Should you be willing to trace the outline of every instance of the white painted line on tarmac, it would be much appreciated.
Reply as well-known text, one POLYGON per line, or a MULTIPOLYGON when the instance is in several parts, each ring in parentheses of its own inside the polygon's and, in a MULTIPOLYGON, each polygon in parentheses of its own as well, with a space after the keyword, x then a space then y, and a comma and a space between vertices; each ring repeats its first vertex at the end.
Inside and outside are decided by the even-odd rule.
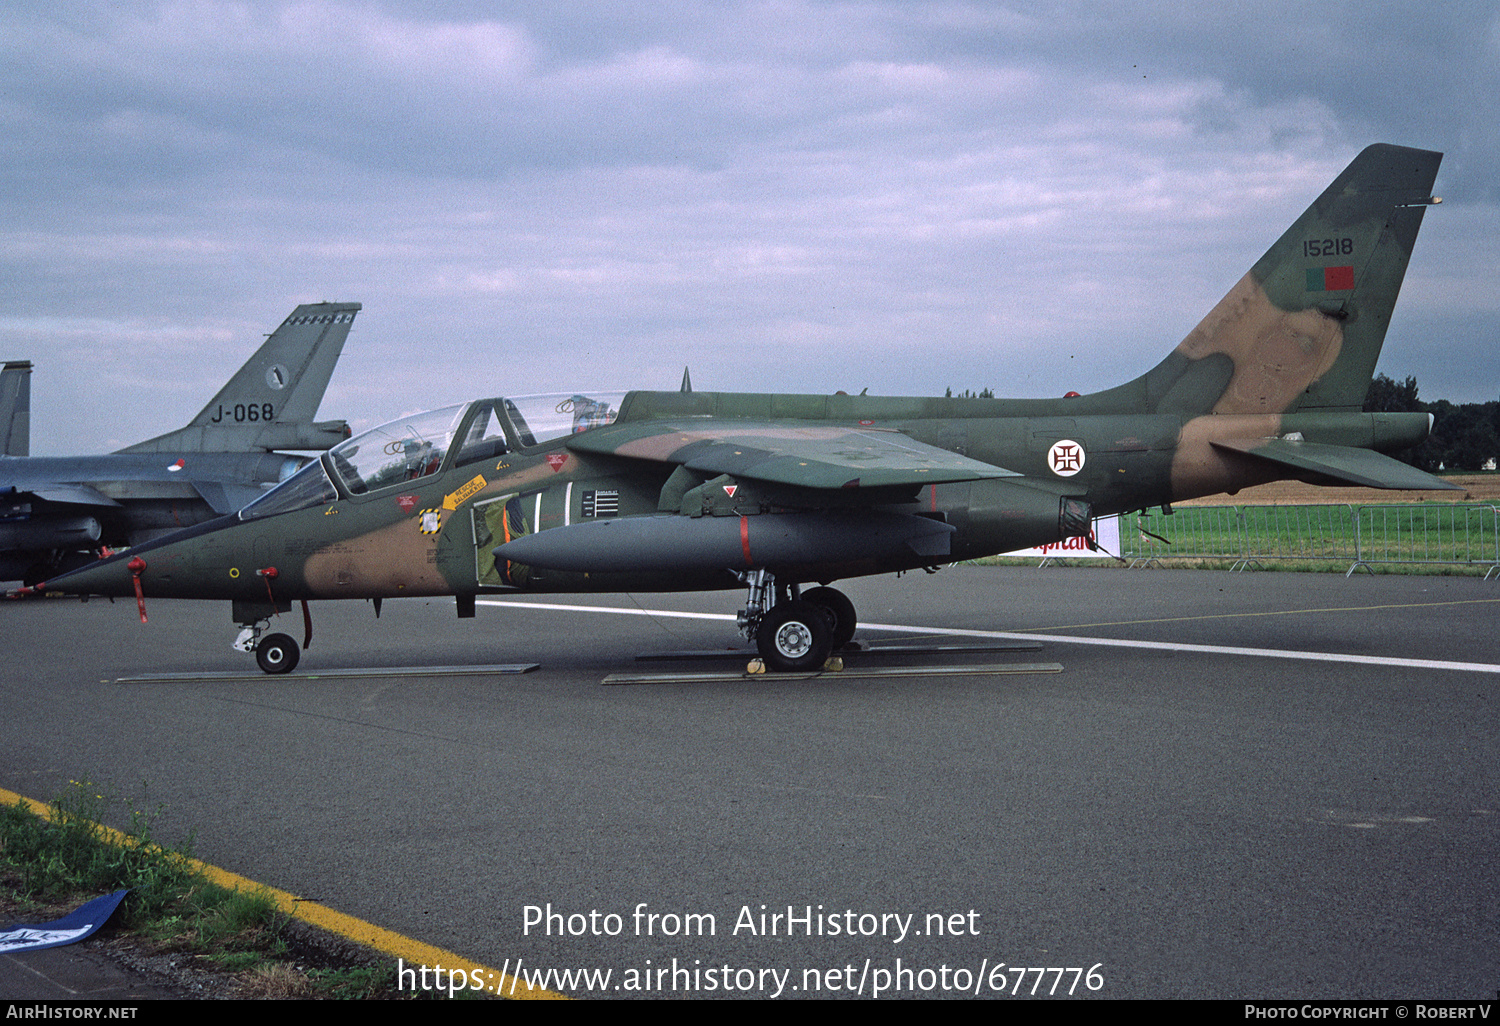
MULTIPOLYGON (((1500 674, 1500 664, 1305 651, 1102 638, 1036 633, 1023 633, 869 623, 860 620, 859 629, 961 637, 1061 643, 1212 655, 1223 655, 1365 665, 1392 668, 1427 669, 1500 674)), ((479 600, 479 604, 560 611, 586 612, 657 617, 735 621, 733 615, 664 610, 491 600, 479 600)))
POLYGON ((737 616, 729 614, 721 614, 681 611, 677 611, 567 604, 478 599, 475 604, 480 605, 556 611, 587 612, 674 618, 716 620, 734 622, 737 616))
POLYGON ((1450 670, 1484 673, 1500 673, 1500 664, 1374 656, 1356 654, 1256 648, 1120 639, 1092 638, 1079 636, 1006 632, 869 624, 860 622, 861 628, 956 636, 1066 643, 1110 647, 1132 648, 1201 654, 1241 656, 1354 664, 1401 668, 1450 670))

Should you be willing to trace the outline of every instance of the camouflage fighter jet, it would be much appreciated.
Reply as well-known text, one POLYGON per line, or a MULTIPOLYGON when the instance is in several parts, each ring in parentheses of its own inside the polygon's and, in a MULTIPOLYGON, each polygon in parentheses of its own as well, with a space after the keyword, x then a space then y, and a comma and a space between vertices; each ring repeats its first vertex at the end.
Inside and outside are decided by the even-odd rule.
POLYGON ((0 580, 35 580, 95 561, 101 548, 132 545, 234 512, 309 462, 306 457, 278 453, 273 450, 325 450, 351 436, 346 421, 313 421, 360 304, 299 305, 187 426, 104 456, 29 457, 29 361, 7 362, 0 375, 0 580))
POLYGON ((244 509, 52 580, 49 589, 116 596, 147 597, 228 598, 244 650, 253 650, 265 672, 286 672, 299 659, 296 641, 282 633, 261 636, 271 613, 311 600, 385 597, 455 595, 459 617, 473 616, 477 594, 746 589, 739 625, 773 670, 816 668, 853 634, 856 611, 830 581, 928 567, 1087 534, 1092 518, 1286 478, 1389 488, 1437 488, 1444 484, 1383 454, 1417 445, 1430 430, 1427 414, 1362 414, 1362 404, 1439 167, 1439 153, 1378 144, 1365 150, 1165 359, 1141 377, 1103 392, 1055 399, 910 398, 693 392, 594 392, 481 400, 399 420, 341 444, 244 509))

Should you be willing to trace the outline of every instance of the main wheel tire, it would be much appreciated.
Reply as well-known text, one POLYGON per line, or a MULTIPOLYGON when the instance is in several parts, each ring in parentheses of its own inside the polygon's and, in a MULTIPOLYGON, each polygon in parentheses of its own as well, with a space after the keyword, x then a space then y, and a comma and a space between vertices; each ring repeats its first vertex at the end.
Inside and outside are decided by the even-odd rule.
POLYGON ((802 601, 813 603, 828 612, 832 619, 832 651, 840 651, 852 640, 857 624, 856 612, 853 604, 843 592, 831 587, 817 587, 801 593, 802 601))
POLYGON ((832 650, 833 630, 831 618, 822 607, 802 600, 777 603, 762 619, 756 634, 757 647, 768 669, 779 672, 805 672, 821 668, 832 650))
POLYGON ((300 653, 296 642, 288 635, 278 633, 267 636, 259 641, 255 649, 255 654, 258 665, 266 674, 284 674, 293 670, 299 661, 300 653))

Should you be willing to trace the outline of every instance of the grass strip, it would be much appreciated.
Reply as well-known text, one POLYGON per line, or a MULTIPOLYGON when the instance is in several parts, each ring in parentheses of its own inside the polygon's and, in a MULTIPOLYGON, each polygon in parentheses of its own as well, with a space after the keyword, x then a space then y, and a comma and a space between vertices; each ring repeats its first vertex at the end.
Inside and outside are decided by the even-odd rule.
POLYGON ((208 878, 211 868, 191 856, 191 839, 174 846, 159 842, 153 826, 161 811, 131 799, 114 799, 88 779, 70 782, 68 791, 45 804, 14 794, 0 808, 0 881, 18 896, 20 913, 54 914, 123 887, 131 890, 111 921, 111 930, 139 938, 152 953, 183 952, 193 956, 198 969, 231 975, 234 989, 243 997, 368 998, 398 997, 393 968, 359 964, 327 965, 304 969, 305 945, 288 939, 292 913, 272 890, 256 886, 226 886, 208 878), (101 823, 116 804, 123 804, 129 826, 122 832, 101 823))

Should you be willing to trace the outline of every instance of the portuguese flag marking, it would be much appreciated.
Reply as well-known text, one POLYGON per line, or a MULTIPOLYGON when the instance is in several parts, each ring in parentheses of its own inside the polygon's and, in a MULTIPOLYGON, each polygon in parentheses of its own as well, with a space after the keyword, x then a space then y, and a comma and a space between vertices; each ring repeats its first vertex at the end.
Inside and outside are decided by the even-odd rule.
POLYGON ((1337 267, 1308 268, 1306 272, 1306 291, 1331 291, 1350 290, 1354 288, 1354 268, 1350 266, 1335 266, 1337 267))

